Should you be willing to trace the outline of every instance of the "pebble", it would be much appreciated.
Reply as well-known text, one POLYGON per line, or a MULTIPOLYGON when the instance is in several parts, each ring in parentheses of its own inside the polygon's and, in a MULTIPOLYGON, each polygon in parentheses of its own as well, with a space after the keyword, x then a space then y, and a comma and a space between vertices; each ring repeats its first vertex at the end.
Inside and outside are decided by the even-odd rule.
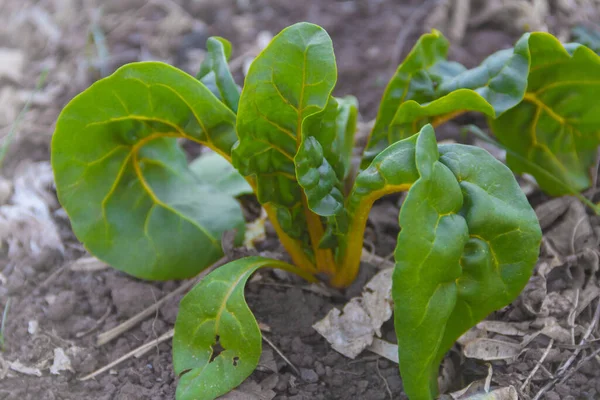
POLYGON ((313 383, 318 382, 319 378, 319 376, 313 369, 301 368, 300 367, 301 379, 308 383, 313 383))
POLYGON ((49 319, 56 322, 63 321, 73 314, 75 309, 76 303, 76 293, 73 291, 63 291, 58 294, 55 299, 53 303, 48 306, 47 315, 49 319))

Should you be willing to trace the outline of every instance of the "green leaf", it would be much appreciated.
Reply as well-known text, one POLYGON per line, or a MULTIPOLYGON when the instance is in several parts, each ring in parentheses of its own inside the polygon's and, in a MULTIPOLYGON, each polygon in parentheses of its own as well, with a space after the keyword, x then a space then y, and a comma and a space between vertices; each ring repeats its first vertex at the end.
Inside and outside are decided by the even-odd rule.
MULTIPOLYGON (((322 173, 330 179, 337 175, 331 173, 331 168, 336 168, 327 158, 334 131, 329 128, 318 131, 306 132, 304 125, 331 124, 328 116, 334 114, 325 109, 330 102, 331 94, 337 78, 337 72, 331 39, 321 27, 307 23, 299 23, 282 30, 251 64, 241 95, 237 121, 238 144, 233 151, 233 164, 243 176, 254 176, 258 200, 262 204, 271 203, 283 231, 298 241, 301 248, 296 254, 306 253, 310 259, 314 254, 318 265, 329 264, 330 255, 318 251, 318 243, 321 239, 323 230, 320 217, 307 209, 305 197, 313 208, 325 214, 335 212, 339 198, 334 191, 337 182, 329 181, 324 183, 331 193, 325 193, 320 187, 305 195, 299 183, 299 177, 306 186, 311 183, 301 175, 297 176, 295 158, 298 152, 308 152, 315 158, 312 162, 324 164, 322 173), (314 139, 304 140, 308 135, 314 139)), ((306 172, 314 167, 306 164, 306 172)))
POLYGON ((469 71, 459 64, 446 61, 448 42, 440 33, 434 30, 431 34, 423 35, 404 62, 400 66, 387 87, 375 125, 364 155, 363 169, 381 149, 397 141, 411 136, 427 123, 439 124, 448 119, 467 111, 476 111, 493 118, 503 113, 520 102, 526 87, 529 61, 528 35, 524 35, 516 44, 514 49, 500 51, 487 58, 481 65, 469 71))
POLYGON ((254 61, 249 70, 241 96, 237 122, 239 142, 233 152, 233 163, 244 176, 252 175, 256 176, 259 202, 264 203, 271 202, 277 205, 292 207, 301 201, 301 192, 296 177, 294 158, 300 146, 302 138, 302 126, 307 117, 324 110, 329 101, 331 92, 335 84, 337 75, 331 39, 323 29, 315 25, 307 23, 299 23, 285 29, 276 36, 269 45, 254 61))
POLYGON ((517 173, 530 173, 535 177, 543 190, 553 195, 573 194, 563 188, 567 184, 579 191, 590 186, 589 170, 595 161, 596 148, 600 143, 600 105, 594 99, 595 90, 600 81, 600 57, 587 48, 575 44, 563 45, 551 35, 546 33, 525 34, 517 42, 514 48, 500 51, 490 56, 478 67, 468 70, 446 61, 447 42, 437 31, 422 37, 389 83, 362 162, 362 169, 366 168, 375 155, 386 146, 411 135, 427 123, 439 124, 466 111, 476 111, 487 115, 492 129, 501 143, 560 179, 565 185, 558 186, 516 158, 508 155, 507 164, 517 173))
POLYGON ((207 40, 207 52, 206 57, 201 65, 196 78, 202 82, 212 93, 230 108, 233 112, 237 112, 240 95, 240 89, 236 84, 230 71, 227 62, 231 54, 231 44, 227 40, 220 37, 212 37, 207 40))
POLYGON ((496 119, 488 121, 499 142, 562 181, 565 185, 557 185, 537 168, 532 168, 518 157, 507 154, 507 164, 516 173, 528 173, 534 176, 542 189, 551 195, 561 195, 574 193, 564 188, 566 184, 577 191, 587 188, 591 185, 590 168, 595 164, 597 147, 600 143, 600 104, 597 100, 597 94, 600 87, 600 57, 591 50, 583 46, 570 46, 566 48, 554 37, 546 33, 534 33, 529 36, 529 43, 531 58, 527 89, 522 102, 496 119))
POLYGON ((213 271, 191 290, 181 301, 176 323, 173 344, 173 360, 175 372, 180 376, 176 394, 178 400, 212 400, 241 384, 256 369, 262 350, 261 333, 257 323, 244 298, 244 287, 249 277, 258 269, 264 267, 274 267, 298 273, 296 268, 284 262, 260 257, 247 257, 229 263, 213 271))
MULTIPOLYGON (((369 138, 362 162, 361 168, 365 169, 374 158, 378 154, 389 145, 401 139, 393 130, 392 122, 401 104, 408 100, 413 100, 419 103, 429 102, 434 96, 439 74, 438 70, 445 70, 438 65, 446 64, 446 60, 449 44, 440 32, 434 30, 432 33, 422 35, 404 61, 397 69, 386 88, 380 105, 377 117, 369 138)), ((465 67, 459 67, 458 71, 463 71, 465 67)))
MULTIPOLYGON (((528 280, 538 256, 541 232, 536 216, 509 169, 483 150, 475 147, 460 145, 437 146, 433 129, 428 124, 420 131, 415 148, 415 160, 419 178, 411 187, 402 207, 399 219, 401 229, 395 254, 396 262, 393 278, 393 290, 395 325, 398 341, 400 368, 405 390, 411 400, 430 400, 436 397, 439 363, 458 337, 493 311, 503 307, 516 298, 528 280)), ((414 138, 409 138, 391 146, 400 147, 414 138)))
POLYGON ((208 146, 227 157, 236 139, 234 114, 197 80, 181 71, 162 63, 145 62, 130 64, 121 68, 112 75, 97 82, 70 102, 60 115, 52 143, 52 161, 59 200, 70 217, 75 234, 92 254, 115 267, 137 277, 148 279, 173 279, 193 276, 222 256, 220 237, 223 232, 235 228, 243 230, 244 222, 239 205, 232 197, 219 192, 209 186, 199 184, 196 177, 189 171, 185 155, 176 142, 176 138, 185 138, 208 146))
POLYGON ((302 128, 302 137, 299 149, 294 159, 297 179, 307 198, 309 208, 318 215, 325 216, 332 216, 340 213, 344 206, 344 200, 341 185, 345 173, 342 158, 343 154, 337 151, 337 137, 339 130, 337 125, 338 111, 338 103, 332 96, 327 106, 323 111, 307 117, 302 128))
POLYGON ((213 152, 209 152, 201 155, 189 164, 189 168, 201 183, 215 187, 218 191, 222 192, 230 196, 235 197, 245 194, 252 194, 253 190, 246 180, 236 171, 228 160, 218 154, 213 152))
POLYGON ((339 162, 342 173, 343 179, 347 178, 350 172, 352 164, 352 155, 354 148, 354 136, 356 131, 358 112, 358 102, 356 98, 352 96, 347 96, 343 98, 336 98, 338 105, 337 117, 336 121, 337 129, 336 141, 337 141, 335 152, 341 157, 339 162))

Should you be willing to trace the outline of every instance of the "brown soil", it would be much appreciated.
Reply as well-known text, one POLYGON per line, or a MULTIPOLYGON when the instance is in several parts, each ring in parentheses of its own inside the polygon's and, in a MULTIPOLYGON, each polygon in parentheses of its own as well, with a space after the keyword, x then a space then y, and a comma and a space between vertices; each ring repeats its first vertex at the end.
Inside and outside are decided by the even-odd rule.
MULTIPOLYGON (((173 399, 177 382, 171 366, 171 342, 164 342, 140 358, 132 358, 89 381, 77 380, 168 331, 174 325, 180 296, 167 303, 153 316, 104 346, 95 346, 96 334, 114 327, 180 286, 179 282, 143 282, 110 269, 93 272, 72 271, 69 263, 85 254, 58 212, 57 219, 67 251, 64 256, 46 257, 34 266, 16 265, 4 254, 0 266, 7 283, 0 285, 0 311, 11 298, 6 321, 4 350, 0 355, 0 399, 22 400, 69 399, 173 399), (49 374, 56 347, 65 350, 71 361, 72 371, 49 374), (8 360, 41 369, 42 376, 33 376, 6 370, 8 360), (27 332, 32 320, 40 324, 36 333, 27 332)), ((70 2, 80 16, 64 23, 64 40, 54 47, 31 42, 37 52, 26 53, 35 70, 27 72, 29 82, 34 82, 46 56, 55 55, 68 78, 72 75, 74 84, 59 91, 52 104, 33 107, 33 114, 50 127, 62 105, 94 80, 127 62, 143 59, 163 59, 192 72, 194 49, 202 49, 208 35, 221 35, 233 41, 235 57, 250 48, 260 30, 275 33, 293 22, 305 20, 322 25, 333 38, 339 70, 337 95, 353 94, 358 97, 363 120, 373 119, 384 87, 395 67, 390 60, 398 35, 406 27, 410 15, 422 1, 322 1, 318 0, 198 1, 157 1, 166 7, 142 6, 143 0, 115 1, 106 2, 99 24, 105 33, 110 57, 99 64, 77 64, 85 50, 86 33, 91 23, 88 14, 98 7, 70 2), (171 12, 183 17, 181 24, 166 21, 171 12)), ((365 265, 357 282, 342 297, 334 299, 303 290, 300 281, 284 281, 280 275, 265 273, 247 285, 247 299, 258 320, 270 329, 263 334, 301 371, 300 377, 264 342, 265 358, 271 359, 249 378, 264 392, 273 391, 277 400, 406 399, 396 364, 366 352, 352 361, 335 352, 311 326, 333 307, 341 308, 347 299, 357 294, 375 268, 365 265)), ((493 315, 490 319, 529 323, 553 316, 565 327, 574 295, 598 286, 596 282, 599 220, 566 206, 556 205, 554 214, 544 208, 539 214, 550 222, 545 225, 546 243, 536 273, 524 294, 512 305, 493 315)), ((580 365, 581 355, 573 365, 580 367, 569 379, 552 387, 541 399, 600 399, 600 369, 596 358, 580 365)), ((511 45, 519 34, 508 34, 498 27, 469 31, 462 46, 453 47, 452 54, 470 67, 492 52, 511 45)), ((549 342, 547 336, 539 335, 516 361, 494 361, 493 384, 520 386, 538 362, 549 342)), ((386 256, 393 250, 397 233, 398 197, 377 203, 366 238, 377 245, 377 255, 386 256)), ((458 349, 448 357, 456 372, 450 375, 450 389, 459 389, 473 380, 484 378, 489 370, 485 363, 463 358, 458 349)), ((526 391, 531 397, 551 380, 552 371, 573 354, 574 346, 554 346, 543 367, 534 376, 526 391)), ((9 163, 9 170, 20 158, 47 160, 49 129, 45 128, 42 141, 21 137, 9 163)), ((577 339, 594 318, 595 296, 575 320, 574 334, 577 339)), ((405 39, 404 54, 424 30, 420 22, 405 39)), ((42 1, 41 7, 51 15, 64 11, 56 1, 42 1)), ((444 137, 458 137, 458 125, 452 122, 444 127, 444 137)), ((386 324, 383 338, 394 342, 392 325, 386 324)), ((14 35, 1 36, 8 46, 18 46, 14 35)), ((24 130, 35 132, 35 124, 27 119, 24 130)), ((534 193, 535 204, 544 204, 548 200, 534 193)), ((583 352, 587 355, 595 348, 589 345, 583 352)), ((496 334, 497 339, 515 340, 496 334)), ((599 337, 595 329, 590 338, 599 337)))

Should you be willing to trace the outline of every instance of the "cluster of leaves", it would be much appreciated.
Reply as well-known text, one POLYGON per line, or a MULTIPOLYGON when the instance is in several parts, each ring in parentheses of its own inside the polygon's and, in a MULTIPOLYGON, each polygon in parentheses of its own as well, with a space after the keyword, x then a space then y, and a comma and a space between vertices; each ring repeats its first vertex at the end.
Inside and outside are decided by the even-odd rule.
POLYGON ((319 273, 327 275, 332 286, 343 287, 351 283, 358 270, 364 230, 372 203, 386 194, 409 191, 398 218, 401 229, 395 254, 393 293, 400 366, 406 392, 412 400, 436 397, 438 364, 460 335, 492 311, 511 303, 525 285, 537 258, 541 233, 537 219, 510 170, 482 149, 458 144, 437 146, 433 127, 469 110, 484 113, 500 144, 507 149, 507 163, 515 172, 532 174, 544 190, 553 195, 578 192, 590 185, 589 173, 600 138, 600 103, 594 103, 593 93, 600 80, 600 57, 582 45, 564 45, 547 33, 525 34, 513 48, 496 53, 472 70, 446 60, 448 41, 437 31, 422 36, 388 84, 357 175, 350 171, 357 115, 356 99, 332 97, 337 75, 332 43, 326 32, 315 24, 301 23, 284 29, 252 63, 241 93, 226 64, 232 48, 223 38, 209 38, 207 56, 196 78, 157 61, 130 64, 91 86, 67 105, 59 118, 51 149, 59 199, 70 217, 76 234, 90 252, 119 269, 144 279, 173 279, 193 276, 222 256, 219 237, 230 228, 243 233, 244 221, 236 196, 254 191, 294 264, 258 257, 239 259, 214 270, 182 300, 173 342, 174 368, 180 376, 177 399, 214 399, 241 383, 256 367, 261 351, 261 336, 256 322, 244 299, 244 285, 251 274, 261 267, 282 268, 314 281, 319 273), (189 164, 177 140, 182 138, 199 143, 214 151, 189 164))

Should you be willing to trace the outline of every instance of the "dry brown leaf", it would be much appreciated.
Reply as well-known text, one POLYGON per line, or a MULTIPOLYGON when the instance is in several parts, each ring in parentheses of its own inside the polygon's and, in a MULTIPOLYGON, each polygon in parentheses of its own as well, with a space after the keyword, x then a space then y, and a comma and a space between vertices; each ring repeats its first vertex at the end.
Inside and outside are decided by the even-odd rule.
POLYGON ((366 349, 385 358, 395 363, 399 364, 398 345, 377 338, 373 338, 373 343, 366 349))
POLYGON ((374 335, 380 336, 380 326, 392 316, 391 284, 392 268, 378 272, 365 286, 362 296, 351 299, 345 306, 342 313, 337 309, 333 309, 321 320, 314 324, 313 328, 323 336, 332 346, 335 350, 348 357, 353 359, 372 343, 374 335))
POLYGON ((522 347, 518 344, 508 342, 494 339, 482 338, 478 338, 466 343, 463 349, 463 354, 468 358, 473 358, 485 361, 502 360, 511 359, 519 355, 522 347))
POLYGON ((51 190, 53 183, 53 177, 51 167, 47 161, 38 163, 24 163, 17 169, 14 184, 14 192, 10 199, 10 203, 0 207, 0 242, 8 244, 8 255, 11 260, 18 263, 27 262, 34 266, 40 266, 56 256, 64 253, 64 247, 57 228, 51 216, 50 209, 57 206, 55 197, 51 190))
POLYGON ((52 366, 50 368, 50 373, 54 375, 60 375, 60 372, 65 370, 69 371, 74 372, 74 371, 71 365, 71 361, 62 348, 54 348, 54 357, 52 366))
POLYGON ((27 375, 41 377, 42 375, 41 371, 37 368, 31 367, 29 367, 23 364, 18 360, 17 360, 13 362, 9 362, 9 368, 14 371, 17 372, 27 375))
POLYGON ((484 320, 476 325, 478 329, 484 330, 488 332, 498 333, 503 335, 512 336, 525 336, 527 333, 527 329, 529 326, 528 322, 519 323, 502 321, 492 321, 484 320))

